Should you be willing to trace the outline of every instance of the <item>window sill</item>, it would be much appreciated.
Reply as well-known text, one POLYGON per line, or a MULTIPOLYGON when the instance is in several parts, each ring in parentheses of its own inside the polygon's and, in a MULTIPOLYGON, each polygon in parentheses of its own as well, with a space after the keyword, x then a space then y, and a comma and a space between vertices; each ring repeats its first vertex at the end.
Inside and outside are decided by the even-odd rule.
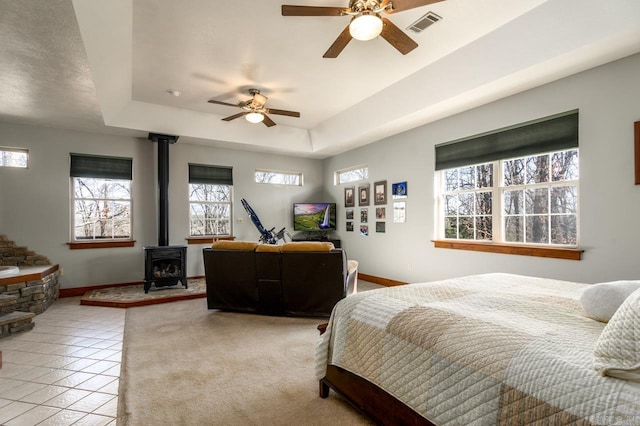
POLYGON ((135 240, 126 240, 122 241, 114 240, 104 241, 100 241, 90 240, 92 241, 80 242, 71 242, 67 243, 72 250, 77 249, 91 249, 108 248, 129 247, 133 247, 135 244, 135 240))
POLYGON ((226 240, 235 240, 235 236, 204 236, 200 237, 187 237, 186 239, 189 245, 190 244, 211 244, 215 241, 226 240))
POLYGON ((573 260, 580 260, 584 250, 576 248, 548 247, 524 245, 514 245, 498 243, 482 243, 466 241, 444 240, 434 240, 434 247, 439 248, 443 248, 465 250, 518 255, 531 256, 562 259, 573 260))

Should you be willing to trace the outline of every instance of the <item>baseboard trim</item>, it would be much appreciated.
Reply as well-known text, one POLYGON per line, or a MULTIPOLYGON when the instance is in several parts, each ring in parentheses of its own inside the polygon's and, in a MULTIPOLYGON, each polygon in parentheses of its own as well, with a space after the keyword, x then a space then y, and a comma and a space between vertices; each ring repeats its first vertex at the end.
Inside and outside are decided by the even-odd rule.
POLYGON ((398 281, 376 276, 365 274, 358 272, 358 279, 359 279, 381 285, 390 287, 391 286, 397 286, 409 284, 406 282, 398 281))
MULTIPOLYGON (((60 289, 59 296, 61 298, 82 296, 88 291, 102 289, 106 288, 121 287, 137 285, 142 285, 145 283, 142 281, 135 282, 123 283, 108 284, 93 286, 80 287, 68 288, 60 289)), ((202 275, 200 276, 196 276, 188 277, 188 279, 197 279, 206 277, 202 275)))

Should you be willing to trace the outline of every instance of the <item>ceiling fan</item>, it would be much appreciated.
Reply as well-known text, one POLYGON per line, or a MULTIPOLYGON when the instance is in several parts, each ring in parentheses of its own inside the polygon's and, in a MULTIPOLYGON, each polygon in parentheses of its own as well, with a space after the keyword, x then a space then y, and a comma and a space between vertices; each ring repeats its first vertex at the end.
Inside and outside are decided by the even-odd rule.
POLYGON ((325 53, 323 58, 336 58, 353 38, 364 41, 372 39, 380 35, 395 48, 405 56, 419 45, 409 37, 388 19, 381 16, 382 13, 391 14, 439 2, 444 0, 350 0, 348 8, 337 7, 282 5, 282 16, 352 16, 351 21, 325 53))
POLYGON ((252 123, 256 123, 263 122, 268 128, 277 124, 266 114, 266 113, 294 117, 301 117, 299 112, 268 108, 264 106, 268 98, 260 93, 260 90, 252 88, 248 91, 252 95, 252 99, 235 104, 214 100, 212 99, 207 102, 211 103, 242 108, 244 111, 222 119, 224 121, 230 121, 240 117, 245 116, 246 120, 252 123))

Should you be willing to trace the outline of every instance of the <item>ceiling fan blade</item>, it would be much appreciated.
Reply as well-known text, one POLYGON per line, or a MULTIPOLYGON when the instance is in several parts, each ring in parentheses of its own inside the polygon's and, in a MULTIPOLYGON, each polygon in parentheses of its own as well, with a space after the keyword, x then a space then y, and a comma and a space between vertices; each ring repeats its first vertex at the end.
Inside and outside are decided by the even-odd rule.
POLYGON ((271 127, 276 125, 276 123, 269 117, 265 114, 263 114, 264 116, 264 118, 262 122, 268 127, 271 127))
POLYGON ((212 99, 207 101, 209 102, 207 103, 217 104, 221 105, 237 107, 241 107, 241 105, 237 104, 233 104, 225 102, 219 101, 217 101, 212 99))
POLYGON ((342 16, 341 12, 348 9, 341 7, 328 7, 306 6, 286 5, 282 5, 282 16, 342 16))
POLYGON ((222 119, 224 121, 230 121, 243 116, 247 115, 250 112, 248 111, 244 111, 239 113, 222 119))
POLYGON ((255 93, 253 97, 253 104, 260 108, 265 104, 268 99, 266 96, 262 95, 259 93, 255 93))
POLYGON ((271 114, 287 116, 294 117, 300 117, 300 113, 299 112, 283 110, 279 109, 272 109, 270 108, 265 111, 271 114))
POLYGON ((352 39, 352 37, 349 31, 349 26, 345 27, 345 28, 323 56, 325 58, 336 58, 342 51, 352 39))
POLYGON ((410 52, 419 45, 414 41, 388 19, 383 17, 383 28, 381 34, 382 37, 401 53, 405 55, 410 52))
MULTIPOLYGON (((407 10, 431 4, 440 2, 445 0, 392 0, 392 8, 386 12, 390 14, 407 10)), ((386 0, 382 2, 382 6, 384 6, 391 1, 391 0, 386 0)))

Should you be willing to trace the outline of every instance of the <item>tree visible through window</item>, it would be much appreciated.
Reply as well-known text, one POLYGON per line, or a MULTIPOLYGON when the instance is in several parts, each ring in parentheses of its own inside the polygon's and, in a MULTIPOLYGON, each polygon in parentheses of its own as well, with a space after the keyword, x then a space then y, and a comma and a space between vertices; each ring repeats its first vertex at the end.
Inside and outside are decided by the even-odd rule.
POLYGON ((72 221, 72 241, 101 240, 132 240, 132 201, 131 194, 132 170, 132 158, 102 156, 87 154, 70 154, 70 174, 72 185, 72 206, 73 210, 72 221))
POLYGON ((357 166, 351 168, 340 170, 335 172, 335 184, 340 184, 354 182, 368 179, 368 166, 357 166))
POLYGON ((302 173, 292 172, 285 172, 262 170, 255 170, 255 183, 277 184, 298 186, 302 186, 302 173))
POLYGON ((232 204, 232 185, 189 183, 189 190, 190 212, 190 236, 217 236, 222 235, 226 236, 232 234, 231 224, 232 204))
POLYGON ((8 167, 23 168, 27 168, 28 164, 28 150, 22 149, 0 147, 0 167, 8 167))
POLYGON ((73 239, 77 241, 89 240, 120 239, 131 239, 131 180, 122 180, 80 177, 74 177, 72 181, 73 189, 73 204, 74 210, 73 239))
POLYGON ((441 171, 442 183, 441 202, 442 236, 448 239, 471 240, 570 246, 576 246, 578 242, 578 184, 579 180, 578 149, 568 150, 497 161, 478 165, 460 167, 441 171), (494 185, 497 176, 498 185, 494 185))

